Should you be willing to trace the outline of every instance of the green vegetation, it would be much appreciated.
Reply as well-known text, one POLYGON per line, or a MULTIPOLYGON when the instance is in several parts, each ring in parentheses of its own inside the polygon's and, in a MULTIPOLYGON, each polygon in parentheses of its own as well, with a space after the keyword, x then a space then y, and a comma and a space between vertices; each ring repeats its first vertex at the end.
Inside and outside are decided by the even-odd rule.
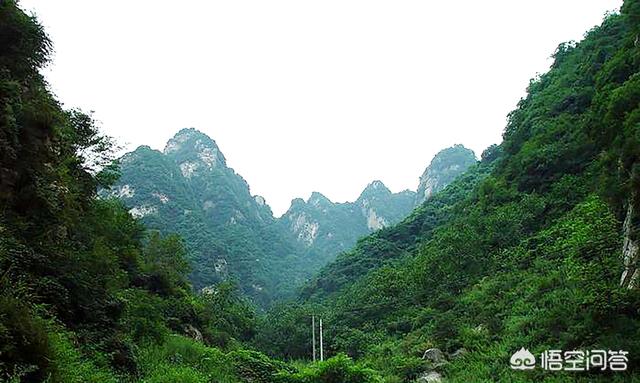
POLYGON ((251 195, 247 183, 231 169, 226 166, 226 160, 214 141, 195 129, 183 129, 172 138, 163 153, 143 146, 121 158, 121 176, 113 187, 101 189, 101 195, 108 197, 118 197, 147 227, 160 231, 165 234, 178 233, 184 238, 191 270, 189 277, 196 291, 230 280, 235 282, 243 294, 251 298, 253 302, 262 307, 266 307, 275 299, 281 299, 292 295, 295 287, 300 285, 308 274, 295 241, 278 226, 269 207, 260 201, 260 197, 251 195))
MULTIPOLYGON (((619 285, 624 266, 622 240, 637 241, 640 131, 640 50, 637 46, 639 1, 626 1, 620 14, 609 15, 600 26, 588 32, 583 42, 560 44, 551 70, 531 82, 528 95, 510 115, 503 143, 484 152, 480 164, 428 200, 401 223, 360 240, 356 247, 325 267, 304 287, 299 305, 288 308, 279 316, 304 318, 309 311, 323 314, 331 353, 345 352, 380 372, 388 382, 410 381, 427 372, 436 370, 450 381, 628 381, 634 379, 640 356, 639 330, 640 292, 619 285), (547 349, 575 350, 608 349, 629 351, 629 371, 625 373, 560 373, 545 371, 522 372, 509 369, 509 356, 523 346, 538 354, 547 349), (440 348, 449 362, 435 364, 421 358, 428 348, 440 348), (630 229, 622 230, 626 218, 630 229)), ((265 321, 259 333, 275 334, 296 321, 290 318, 287 322, 265 321)), ((273 356, 289 355, 294 346, 283 348, 264 348, 273 356)))
POLYGON ((194 295, 187 277, 189 270, 185 245, 180 237, 146 230, 117 199, 97 198, 97 188, 106 188, 118 178, 118 169, 113 165, 113 145, 110 139, 100 134, 91 117, 79 111, 64 111, 48 89, 38 70, 47 62, 51 44, 35 19, 23 13, 13 1, 3 1, 0 7, 0 382, 212 382, 334 382, 343 371, 365 382, 372 375, 343 356, 306 372, 271 359, 258 352, 245 350, 242 344, 254 336, 255 310, 230 282, 220 284, 201 295, 194 295))
MULTIPOLYGON (((193 130, 182 131, 164 154, 142 147, 123 159, 125 171, 117 189, 110 189, 120 174, 113 162, 113 141, 99 133, 90 115, 62 109, 39 73, 52 47, 38 22, 9 1, 0 2, 0 382, 190 382, 331 383, 410 382, 429 372, 441 374, 450 382, 485 381, 635 381, 640 360, 640 292, 635 276, 639 233, 640 147, 640 0, 626 0, 620 14, 610 15, 579 43, 560 44, 551 70, 531 82, 527 96, 510 115, 502 144, 485 150, 480 162, 421 205, 400 224, 374 232, 324 268, 304 286, 297 302, 278 304, 265 313, 256 313, 247 296, 262 304, 293 286, 280 284, 277 276, 290 265, 300 266, 297 251, 282 232, 264 203, 250 195, 246 183, 227 166, 214 143, 193 130), (508 357, 523 346, 538 354, 547 349, 575 350, 608 349, 629 351, 629 371, 585 373, 510 370, 508 357), (328 360, 309 364, 310 337, 309 317, 312 313, 324 318, 328 360), (230 274, 239 278, 240 287, 217 276, 226 264, 218 260, 235 258, 230 274), (108 197, 109 190, 133 200, 137 209, 128 210, 119 200, 108 197), (442 356, 422 357, 429 348, 442 349, 442 356), (155 196, 156 204, 136 199, 142 194, 155 196), (138 172, 125 169, 143 158, 138 172), (198 168, 207 166, 206 178, 194 174, 198 168), (136 216, 162 231, 148 230, 136 216), (194 294, 189 275, 195 282, 202 294, 194 294), (172 183, 173 175, 190 180, 172 183), (159 177, 151 185, 147 174, 159 177), (123 187, 135 183, 138 191, 123 187)), ((294 279, 305 275, 295 268, 294 279)))
MULTIPOLYGON (((101 195, 115 197, 123 201, 133 215, 139 217, 147 227, 166 233, 178 233, 184 238, 188 251, 187 257, 192 265, 190 279, 197 291, 230 279, 236 281, 241 291, 263 309, 276 301, 295 297, 295 292, 314 272, 334 259, 340 253, 353 247, 359 238, 400 221, 408 215, 416 205, 416 193, 408 190, 393 194, 380 180, 370 183, 355 202, 334 203, 318 192, 314 192, 306 202, 299 198, 293 200, 290 208, 282 217, 276 219, 262 197, 251 195, 248 184, 226 164, 226 160, 215 142, 205 134, 191 128, 181 130, 167 144, 163 152, 142 146, 120 158, 121 176, 111 188, 101 189, 101 195)), ((439 191, 477 161, 473 152, 460 144, 437 153, 421 179, 420 190, 423 195, 439 191)))

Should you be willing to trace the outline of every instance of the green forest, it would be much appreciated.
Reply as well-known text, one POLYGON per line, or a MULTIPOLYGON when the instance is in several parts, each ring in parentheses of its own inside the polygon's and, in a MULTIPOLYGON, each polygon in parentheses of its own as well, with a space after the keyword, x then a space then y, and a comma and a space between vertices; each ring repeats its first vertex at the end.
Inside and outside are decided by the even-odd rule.
MULTIPOLYGON (((258 226, 209 230, 190 227, 193 235, 180 235, 146 226, 121 200, 107 192, 122 176, 116 140, 101 133, 91 113, 63 108, 40 71, 50 61, 53 43, 36 17, 25 13, 14 0, 0 1, 0 382, 172 382, 341 383, 464 382, 640 382, 640 245, 640 0, 626 0, 619 13, 610 14, 581 41, 559 44, 549 71, 531 80, 526 95, 509 115, 502 142, 485 150, 479 160, 445 188, 426 199, 400 222, 367 235, 315 273, 304 271, 304 263, 285 252, 295 250, 269 218, 258 226), (508 358, 523 346, 537 356, 546 350, 623 350, 629 353, 627 371, 591 369, 585 372, 511 369, 508 358), (252 264, 240 276, 251 280, 220 280, 208 288, 202 281, 214 268, 193 270, 207 253, 192 254, 193 241, 204 241, 197 246, 278 258, 260 269, 252 264), (324 320, 324 361, 312 362, 311 315, 324 320), (274 270, 287 267, 294 263, 294 275, 283 279, 274 270), (264 282, 265 293, 249 293, 246 287, 264 282)), ((241 191, 220 189, 213 183, 198 187, 203 192, 237 195, 241 191)), ((245 215, 264 213, 268 207, 248 206, 245 215)), ((192 216, 176 226, 200 225, 192 216)), ((240 176, 232 183, 244 191, 240 176)))

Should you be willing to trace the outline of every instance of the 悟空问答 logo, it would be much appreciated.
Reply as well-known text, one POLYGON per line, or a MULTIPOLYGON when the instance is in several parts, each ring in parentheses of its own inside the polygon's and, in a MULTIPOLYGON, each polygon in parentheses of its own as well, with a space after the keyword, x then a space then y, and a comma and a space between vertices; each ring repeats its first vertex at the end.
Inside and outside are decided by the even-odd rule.
POLYGON ((510 359, 510 365, 512 369, 519 370, 527 370, 534 369, 536 364, 536 360, 533 354, 523 347, 518 351, 513 354, 510 359))

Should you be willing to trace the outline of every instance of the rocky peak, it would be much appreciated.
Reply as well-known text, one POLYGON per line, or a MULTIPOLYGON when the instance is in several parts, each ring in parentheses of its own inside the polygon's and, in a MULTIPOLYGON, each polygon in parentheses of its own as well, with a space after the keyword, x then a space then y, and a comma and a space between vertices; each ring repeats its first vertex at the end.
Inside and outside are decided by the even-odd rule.
POLYGON ((254 198, 254 199, 259 206, 263 206, 266 205, 266 201, 265 198, 259 195, 255 195, 254 198))
POLYGON ((357 200, 360 201, 377 197, 383 197, 391 195, 392 193, 384 184, 382 181, 376 180, 367 185, 367 186, 362 192, 357 200))
POLYGON ((306 205, 306 202, 301 198, 294 198, 291 202, 290 208, 289 209, 285 215, 293 211, 301 208, 306 205))
POLYGON ((186 178, 190 178, 193 173, 202 168, 211 169, 218 167, 226 167, 226 160, 215 141, 205 134, 193 128, 187 128, 181 130, 172 138, 167 143, 164 149, 164 154, 173 158, 178 163, 183 174, 186 178))
POLYGON ((322 207, 324 206, 333 204, 327 197, 322 194, 318 192, 313 192, 307 202, 307 204, 316 207, 322 207))
POLYGON ((469 167, 477 162, 476 156, 472 150, 465 148, 463 145, 457 144, 452 147, 442 150, 435 155, 430 164, 425 170, 420 178, 416 200, 416 205, 421 204, 432 195, 443 189, 457 177, 466 171, 469 167))

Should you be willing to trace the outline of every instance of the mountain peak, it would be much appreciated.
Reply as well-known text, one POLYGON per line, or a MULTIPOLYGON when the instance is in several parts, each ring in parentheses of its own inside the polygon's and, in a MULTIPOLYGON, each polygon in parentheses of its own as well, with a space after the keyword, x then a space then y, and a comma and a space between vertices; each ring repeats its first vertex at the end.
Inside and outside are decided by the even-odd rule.
POLYGON ((317 206, 321 204, 325 204, 327 203, 332 204, 332 202, 325 196, 319 192, 314 191, 311 195, 307 202, 307 203, 312 205, 317 206))
POLYGON ((456 144, 453 146, 442 150, 435 155, 429 165, 425 170, 420 178, 417 194, 416 205, 420 204, 434 194, 443 189, 449 184, 458 176, 466 171, 469 167, 477 162, 477 159, 474 152, 460 144, 456 144))
POLYGON ((368 197, 375 196, 380 196, 393 194, 391 192, 382 181, 378 180, 374 180, 374 181, 368 184, 359 196, 358 201, 368 197))
POLYGON ((205 134, 194 128, 184 128, 175 134, 167 143, 163 152, 166 155, 170 155, 180 162, 187 161, 195 161, 203 164, 209 168, 213 168, 219 165, 226 167, 226 160, 215 141, 205 134))

